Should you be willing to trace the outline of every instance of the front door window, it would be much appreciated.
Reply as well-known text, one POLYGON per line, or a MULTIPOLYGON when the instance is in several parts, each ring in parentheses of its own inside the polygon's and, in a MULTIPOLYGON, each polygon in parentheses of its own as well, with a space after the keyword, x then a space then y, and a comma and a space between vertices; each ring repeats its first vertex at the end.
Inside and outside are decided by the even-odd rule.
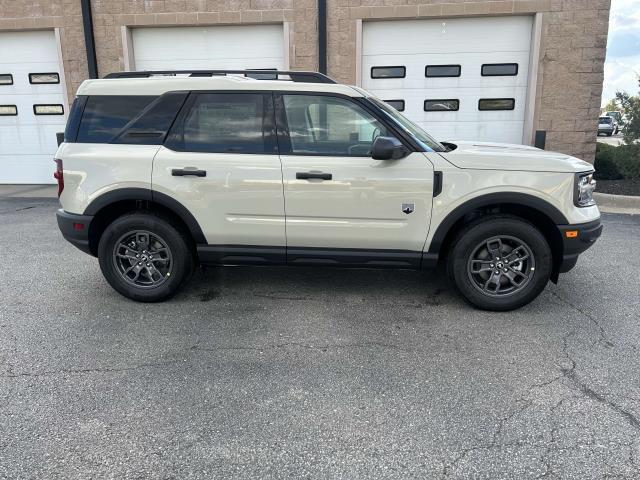
POLYGON ((284 105, 288 123, 292 154, 346 156, 370 156, 373 141, 379 136, 387 136, 387 130, 380 122, 363 108, 351 101, 342 98, 319 95, 283 95, 284 105))

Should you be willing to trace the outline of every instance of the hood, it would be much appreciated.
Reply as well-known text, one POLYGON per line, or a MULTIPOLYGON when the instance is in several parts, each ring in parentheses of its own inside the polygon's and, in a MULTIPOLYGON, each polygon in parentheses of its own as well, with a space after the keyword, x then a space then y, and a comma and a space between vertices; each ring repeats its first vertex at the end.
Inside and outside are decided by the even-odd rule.
POLYGON ((447 142, 458 146, 454 151, 439 153, 446 159, 458 168, 467 169, 522 171, 553 172, 561 172, 572 173, 592 170, 594 166, 584 161, 565 154, 539 149, 531 146, 499 143, 460 141, 447 142))

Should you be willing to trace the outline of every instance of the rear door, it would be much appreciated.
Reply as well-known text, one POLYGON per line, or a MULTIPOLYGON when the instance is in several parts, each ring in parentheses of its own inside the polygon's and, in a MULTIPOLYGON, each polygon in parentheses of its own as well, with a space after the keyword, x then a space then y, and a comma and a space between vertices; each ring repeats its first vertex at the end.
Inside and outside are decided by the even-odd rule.
POLYGON ((186 207, 194 216, 202 229, 208 243, 208 247, 198 247, 202 260, 222 263, 269 262, 279 263, 284 261, 286 242, 281 166, 276 144, 272 94, 267 92, 225 92, 195 92, 191 94, 174 124, 165 144, 155 156, 152 182, 154 190, 170 196, 186 207))

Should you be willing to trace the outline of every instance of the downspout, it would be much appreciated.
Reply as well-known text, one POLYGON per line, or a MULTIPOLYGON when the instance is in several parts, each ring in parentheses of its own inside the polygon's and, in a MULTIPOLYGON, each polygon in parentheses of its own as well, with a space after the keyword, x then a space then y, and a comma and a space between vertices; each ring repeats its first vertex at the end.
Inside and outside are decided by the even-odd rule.
POLYGON ((319 55, 318 64, 319 73, 327 74, 327 7, 326 0, 318 0, 318 57, 319 55))
POLYGON ((81 0, 82 15, 86 52, 89 78, 93 79, 98 78, 98 70, 95 46, 95 41, 93 27, 93 21, 90 0, 81 0))

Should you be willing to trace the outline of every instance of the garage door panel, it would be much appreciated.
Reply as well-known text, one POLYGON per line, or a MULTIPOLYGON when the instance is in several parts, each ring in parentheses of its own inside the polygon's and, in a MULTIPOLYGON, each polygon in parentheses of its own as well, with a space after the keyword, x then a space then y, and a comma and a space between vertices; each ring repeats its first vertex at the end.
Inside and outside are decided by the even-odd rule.
POLYGON ((523 125, 523 122, 515 121, 509 121, 501 122, 499 126, 495 124, 486 124, 475 122, 463 122, 421 121, 416 123, 438 140, 442 141, 451 140, 478 140, 479 136, 485 138, 490 138, 496 134, 495 129, 499 127, 500 131, 501 142, 508 143, 520 143, 523 125))
POLYGON ((2 55, 2 64, 13 64, 15 59, 20 59, 27 60, 31 62, 50 62, 54 59, 57 59, 57 47, 55 41, 55 33, 51 30, 36 31, 2 32, 2 43, 6 48, 9 55, 2 55))
POLYGON ((26 68, 22 65, 18 66, 4 65, 0 66, 0 74, 10 73, 13 77, 13 85, 0 85, 0 97, 4 98, 5 95, 29 95, 35 92, 39 92, 44 94, 51 93, 61 93, 61 88, 60 84, 41 84, 37 85, 29 83, 29 73, 49 73, 54 72, 60 74, 57 62, 51 62, 29 66, 26 68))
POLYGON ((194 27, 135 28, 132 33, 136 69, 235 69, 258 68, 284 68, 284 33, 282 25, 250 25, 228 26, 194 27))
POLYGON ((368 22, 363 25, 362 83, 364 88, 383 100, 405 100, 404 114, 440 138, 522 143, 526 98, 527 98, 532 17, 506 16, 450 19, 368 22), (460 65, 460 75, 455 77, 425 77, 426 65, 460 65), (481 111, 478 107, 479 99, 514 99, 513 110, 481 111), (517 64, 517 75, 482 76, 482 66, 488 64, 517 64), (458 111, 424 112, 424 100, 459 100, 458 111), (382 66, 405 67, 405 78, 371 78, 371 68, 382 66))
POLYGON ((490 17, 490 26, 485 18, 469 18, 426 20, 414 20, 367 22, 363 29, 363 55, 378 54, 421 54, 429 51, 449 54, 486 51, 488 44, 502 51, 529 51, 532 21, 529 17, 508 17, 490 17), (506 43, 502 40, 506 38, 510 40, 506 43), (528 33, 528 37, 522 33, 528 33))
POLYGON ((454 99, 459 100, 459 112, 469 112, 476 116, 486 112, 478 111, 478 98, 514 98, 515 102, 515 111, 518 112, 524 108, 524 104, 526 97, 526 89, 522 87, 508 88, 510 89, 496 88, 489 88, 485 89, 477 88, 468 88, 460 89, 450 88, 430 89, 426 92, 420 89, 407 89, 400 92, 393 90, 380 90, 376 91, 376 96, 383 100, 400 99, 405 100, 405 112, 411 111, 413 113, 423 112, 424 100, 431 99, 454 99))
POLYGON ((44 154, 35 155, 33 154, 24 155, 14 154, 6 154, 2 153, 0 156, 0 163, 4 171, 1 183, 30 184, 43 184, 54 183, 53 174, 55 167, 52 155, 44 154))
POLYGON ((451 85, 458 87, 486 85, 512 85, 527 86, 528 73, 529 51, 511 55, 497 55, 493 52, 487 53, 452 56, 444 55, 405 55, 377 57, 363 57, 363 70, 368 89, 389 88, 427 88, 451 85), (482 65, 491 63, 518 63, 518 76, 481 76, 482 65), (461 77, 425 77, 425 65, 450 65, 461 65, 461 77), (406 66, 406 78, 371 79, 371 67, 386 66, 406 66))
POLYGON ((50 115, 34 115, 33 110, 33 105, 44 104, 62 104, 66 114, 66 107, 63 102, 63 96, 59 93, 40 93, 42 94, 24 95, 17 94, 13 95, 0 95, 2 104, 7 104, 16 105, 18 112, 17 119, 21 125, 31 125, 45 123, 54 123, 59 124, 64 123, 58 116, 50 115))
POLYGON ((267 57, 263 58, 250 60, 237 58, 219 58, 214 61, 210 60, 190 60, 184 59, 178 60, 156 60, 145 62, 140 62, 136 61, 136 68, 139 70, 163 70, 198 69, 202 70, 213 69, 258 69, 271 68, 282 69, 282 58, 276 57, 267 57))
POLYGON ((56 133, 61 131, 59 124, 39 125, 37 127, 14 124, 11 128, 4 128, 0 123, 0 144, 5 145, 1 153, 22 154, 38 154, 43 151, 52 151, 49 158, 52 159, 57 147, 56 133))

